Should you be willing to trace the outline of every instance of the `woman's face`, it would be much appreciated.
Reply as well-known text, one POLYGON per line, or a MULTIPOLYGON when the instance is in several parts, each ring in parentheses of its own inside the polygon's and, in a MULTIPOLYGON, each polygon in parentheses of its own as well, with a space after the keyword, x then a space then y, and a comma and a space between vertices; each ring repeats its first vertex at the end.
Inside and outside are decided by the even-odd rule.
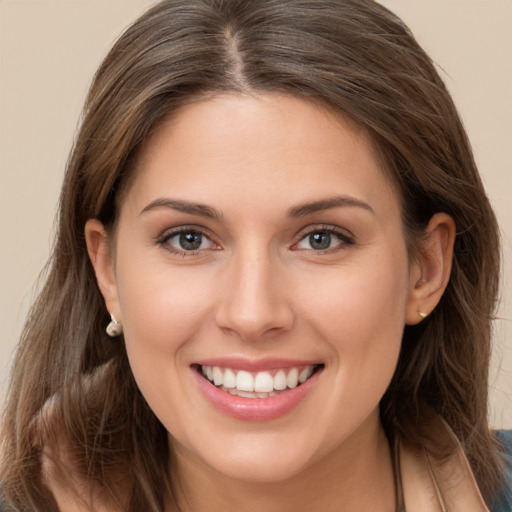
POLYGON ((127 353, 137 383, 147 402, 169 432, 180 461, 244 480, 281 481, 332 457, 355 452, 379 431, 378 404, 390 381, 396 365, 412 287, 398 195, 378 161, 364 132, 312 103, 292 97, 266 94, 257 96, 221 95, 185 106, 154 133, 143 151, 135 178, 122 203, 117 231, 110 288, 103 286, 108 309, 123 323, 127 353))

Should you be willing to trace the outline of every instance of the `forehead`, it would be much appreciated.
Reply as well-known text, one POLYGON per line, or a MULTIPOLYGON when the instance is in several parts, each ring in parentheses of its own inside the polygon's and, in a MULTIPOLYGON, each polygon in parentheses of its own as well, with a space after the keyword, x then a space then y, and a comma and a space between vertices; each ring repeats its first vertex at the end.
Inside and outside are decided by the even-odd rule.
POLYGON ((268 207, 274 204, 286 204, 337 194, 352 195, 386 209, 398 207, 398 197, 390 178, 382 166, 368 134, 355 123, 329 111, 325 106, 294 97, 276 94, 246 95, 225 94, 190 103, 176 111, 159 125, 142 149, 128 195, 131 201, 141 204, 166 194, 179 195, 184 199, 207 203, 213 200, 227 206, 234 202, 250 203, 264 201, 268 207))

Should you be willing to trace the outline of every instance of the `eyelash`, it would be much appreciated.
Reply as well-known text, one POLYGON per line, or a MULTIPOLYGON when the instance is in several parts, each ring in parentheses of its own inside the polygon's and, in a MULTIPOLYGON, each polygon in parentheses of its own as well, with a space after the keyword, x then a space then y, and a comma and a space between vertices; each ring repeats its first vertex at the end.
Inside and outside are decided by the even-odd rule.
POLYGON ((181 234, 195 234, 205 238, 213 244, 217 245, 211 239, 203 230, 192 226, 183 226, 167 232, 158 238, 156 239, 156 243, 172 254, 184 257, 195 256, 200 254, 201 250, 189 251, 181 250, 177 249, 167 243, 171 240, 171 239, 181 234))
MULTIPOLYGON (((342 242, 336 246, 322 250, 306 249, 303 250, 316 255, 321 255, 341 249, 341 247, 354 245, 355 241, 353 236, 349 235, 344 231, 330 226, 317 226, 309 229, 299 235, 298 239, 291 247, 295 247, 310 236, 319 233, 327 235, 334 235, 342 242)), ((191 226, 182 226, 164 234, 156 239, 156 243, 172 254, 184 257, 196 256, 200 254, 203 249, 192 251, 180 250, 175 248, 168 244, 171 239, 181 234, 195 234, 205 238, 211 243, 216 245, 206 233, 201 229, 191 226)))
POLYGON ((310 236, 318 233, 335 236, 341 241, 338 245, 323 250, 305 249, 304 250, 315 255, 321 255, 340 250, 344 247, 355 245, 355 238, 350 233, 350 235, 344 230, 331 226, 322 225, 318 226, 315 226, 300 234, 298 241, 293 244, 293 248, 305 240, 310 236))

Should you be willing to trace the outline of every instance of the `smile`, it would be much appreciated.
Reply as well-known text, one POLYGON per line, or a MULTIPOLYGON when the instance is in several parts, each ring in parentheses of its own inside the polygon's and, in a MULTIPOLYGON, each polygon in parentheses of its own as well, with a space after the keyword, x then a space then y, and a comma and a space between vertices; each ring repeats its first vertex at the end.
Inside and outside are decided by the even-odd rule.
POLYGON ((308 364, 298 361, 294 363, 288 362, 279 364, 270 360, 265 363, 251 363, 232 360, 203 362, 191 366, 193 373, 204 396, 217 410, 226 415, 240 420, 259 421, 265 421, 279 418, 286 415, 302 402, 316 385, 324 369, 324 364, 308 364))
POLYGON ((218 388, 233 395, 246 398, 266 398, 276 396, 286 390, 295 388, 306 381, 311 377, 318 365, 311 365, 278 369, 269 371, 253 372, 215 366, 201 365, 201 372, 206 378, 218 388))

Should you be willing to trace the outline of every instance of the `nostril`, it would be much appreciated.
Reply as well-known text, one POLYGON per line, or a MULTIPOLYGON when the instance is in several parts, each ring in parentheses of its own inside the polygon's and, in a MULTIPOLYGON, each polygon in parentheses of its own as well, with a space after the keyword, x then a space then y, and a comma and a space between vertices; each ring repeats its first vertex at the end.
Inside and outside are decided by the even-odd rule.
POLYGON ((238 279, 233 279, 233 285, 228 288, 217 304, 217 309, 215 315, 215 320, 218 326, 225 332, 247 341, 257 341, 264 338, 275 336, 290 329, 293 323, 294 314, 291 307, 283 293, 283 287, 273 275, 259 267, 258 269, 253 268, 237 275, 238 279))

